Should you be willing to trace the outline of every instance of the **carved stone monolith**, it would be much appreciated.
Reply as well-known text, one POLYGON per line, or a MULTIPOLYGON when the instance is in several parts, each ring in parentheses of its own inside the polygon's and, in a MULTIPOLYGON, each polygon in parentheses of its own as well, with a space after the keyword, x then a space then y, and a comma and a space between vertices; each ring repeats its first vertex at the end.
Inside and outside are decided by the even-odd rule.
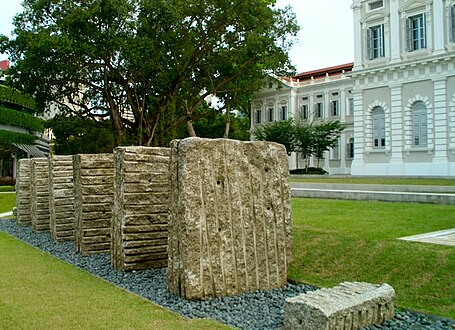
POLYGON ((182 140, 176 140, 171 143, 171 201, 170 206, 167 284, 169 291, 187 299, 203 299, 233 295, 244 292, 281 287, 286 286, 288 264, 291 257, 291 205, 288 158, 284 146, 276 143, 259 141, 247 142, 224 139, 211 139, 189 138, 182 140))
POLYGON ((129 147, 119 147, 114 150, 114 162, 115 166, 114 181, 115 185, 114 194, 114 202, 112 226, 112 247, 111 251, 113 268, 124 271, 163 267, 167 266, 168 215, 170 190, 169 177, 169 164, 170 148, 129 147))
POLYGON ((54 156, 49 161, 49 185, 50 203, 49 207, 50 213, 50 229, 52 238, 57 241, 70 240, 74 240, 74 223, 75 219, 74 214, 74 201, 73 178, 73 169, 72 156, 54 156))
POLYGON ((48 158, 33 158, 31 161, 31 183, 32 187, 31 192, 31 217, 32 229, 35 231, 50 231, 49 195, 49 171, 48 173, 49 162, 48 158))
POLYGON ((113 201, 113 177, 114 173, 113 154, 80 154, 73 156, 74 194, 75 202, 74 206, 75 214, 75 234, 76 250, 84 255, 96 253, 110 252, 111 238, 111 224, 113 201))
POLYGON ((31 159, 21 159, 18 164, 18 168, 16 180, 16 217, 17 221, 20 225, 24 225, 31 226, 31 185, 31 159))

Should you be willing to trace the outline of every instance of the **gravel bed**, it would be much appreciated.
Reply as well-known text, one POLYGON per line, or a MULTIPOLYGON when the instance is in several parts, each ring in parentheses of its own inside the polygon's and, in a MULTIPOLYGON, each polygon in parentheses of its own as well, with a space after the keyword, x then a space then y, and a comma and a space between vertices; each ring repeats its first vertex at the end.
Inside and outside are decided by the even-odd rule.
MULTIPOLYGON (((187 301, 168 292, 166 288, 166 269, 153 269, 126 273, 118 272, 110 266, 110 256, 106 254, 98 254, 84 257, 75 252, 74 242, 56 242, 52 240, 49 233, 37 233, 32 231, 30 227, 22 227, 10 219, 0 221, 0 230, 27 243, 28 244, 62 260, 102 278, 118 286, 141 296, 153 302, 182 315, 187 318, 210 318, 239 329, 280 329, 283 324, 284 307, 285 299, 310 291, 318 289, 313 286, 288 284, 284 289, 264 290, 239 295, 233 297, 219 298, 206 301, 187 301)), ((407 311, 398 311, 394 319, 385 322, 381 325, 370 326, 362 329, 366 330, 385 329, 422 329, 453 330, 450 320, 432 317, 424 314, 407 311)))

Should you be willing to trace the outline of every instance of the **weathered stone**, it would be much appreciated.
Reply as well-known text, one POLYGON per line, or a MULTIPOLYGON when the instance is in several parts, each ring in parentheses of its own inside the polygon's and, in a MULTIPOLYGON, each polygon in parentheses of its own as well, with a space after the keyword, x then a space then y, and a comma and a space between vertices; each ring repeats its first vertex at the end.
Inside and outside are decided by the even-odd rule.
POLYGON ((31 195, 31 217, 32 229, 35 231, 50 231, 49 195, 49 162, 48 158, 33 158, 31 161, 31 180, 32 184, 31 195))
POLYGON ((246 142, 223 139, 209 140, 211 139, 189 138, 171 143, 171 191, 167 282, 168 288, 171 292, 188 299, 201 299, 224 296, 262 289, 284 287, 287 281, 287 270, 291 255, 291 217, 289 171, 288 159, 284 146, 275 143, 258 141, 246 142))
POLYGON ((31 216, 31 159, 21 159, 18 164, 18 168, 16 180, 16 210, 17 214, 16 218, 18 223, 24 225, 31 226, 32 223, 31 216))
POLYGON ((74 200, 73 177, 73 167, 72 156, 54 156, 49 161, 49 188, 50 202, 49 206, 50 214, 50 229, 52 238, 57 241, 70 240, 74 240, 74 224, 75 220, 74 213, 74 200), (65 208, 60 208, 60 206, 68 206, 65 208))
POLYGON ((111 221, 113 201, 113 177, 114 171, 113 154, 80 154, 73 157, 74 193, 75 233, 76 250, 85 255, 93 253, 109 252, 111 243, 111 221))
POLYGON ((284 323, 284 329, 322 330, 351 329, 357 329, 375 324, 379 324, 394 317, 394 309, 395 291, 389 284, 375 285, 367 283, 349 282, 345 282, 338 286, 330 289, 322 289, 286 299, 284 323))
POLYGON ((114 150, 115 173, 114 177, 115 187, 115 192, 112 227, 112 242, 111 251, 113 268, 123 271, 127 271, 157 267, 165 267, 167 262, 168 213, 170 188, 169 177, 169 158, 170 148, 121 147, 114 150))

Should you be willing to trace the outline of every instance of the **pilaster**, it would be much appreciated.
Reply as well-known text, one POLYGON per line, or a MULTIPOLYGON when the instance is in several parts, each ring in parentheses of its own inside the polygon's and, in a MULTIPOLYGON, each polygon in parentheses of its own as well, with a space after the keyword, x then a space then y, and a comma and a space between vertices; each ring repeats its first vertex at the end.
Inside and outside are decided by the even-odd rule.
POLYGON ((389 175, 404 175, 403 150, 403 118, 402 85, 397 85, 391 86, 391 142, 391 157, 389 169, 389 175))
POLYGON ((448 128, 448 107, 446 90, 447 92, 447 81, 445 77, 433 80, 434 86, 434 150, 434 154, 432 166, 432 172, 439 175, 443 174, 448 175, 448 128))

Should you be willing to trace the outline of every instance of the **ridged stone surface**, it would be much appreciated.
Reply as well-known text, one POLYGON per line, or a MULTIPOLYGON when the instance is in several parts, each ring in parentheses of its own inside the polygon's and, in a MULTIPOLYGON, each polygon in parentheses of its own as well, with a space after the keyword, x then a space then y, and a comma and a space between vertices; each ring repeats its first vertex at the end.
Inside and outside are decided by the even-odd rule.
POLYGON ((50 231, 49 195, 49 165, 48 158, 33 158, 31 161, 31 183, 32 187, 31 192, 31 213, 32 227, 34 231, 50 231))
POLYGON ((288 158, 284 146, 275 143, 258 141, 246 142, 224 139, 211 139, 190 138, 182 140, 176 140, 171 143, 171 196, 169 234, 167 285, 170 291, 187 299, 201 299, 228 296, 251 291, 284 287, 287 281, 287 269, 291 254, 291 218, 289 172, 288 158))
POLYGON ((72 160, 73 156, 55 156, 49 159, 49 183, 50 203, 49 207, 50 213, 50 230, 52 238, 57 241, 68 240, 74 240, 74 223, 75 219, 74 214, 74 201, 73 178, 73 165, 72 160))
POLYGON ((151 268, 166 267, 167 261, 168 217, 170 188, 169 175, 170 148, 120 147, 114 150, 114 159, 115 169, 114 178, 115 188, 112 227, 112 247, 111 251, 113 268, 123 271, 128 271, 151 268))
POLYGON ((16 219, 19 224, 24 225, 31 226, 31 163, 31 159, 19 159, 16 181, 16 219))
POLYGON ((345 282, 336 287, 329 289, 322 289, 286 299, 284 323, 284 329, 321 330, 356 329, 375 324, 380 324, 394 317, 394 309, 395 291, 390 285, 386 284, 376 285, 367 283, 351 282, 345 282))
POLYGON ((73 165, 75 204, 74 203, 75 219, 75 234, 76 250, 84 255, 94 253, 110 252, 111 240, 111 224, 114 190, 113 178, 114 172, 113 154, 78 154, 73 157, 73 165))

